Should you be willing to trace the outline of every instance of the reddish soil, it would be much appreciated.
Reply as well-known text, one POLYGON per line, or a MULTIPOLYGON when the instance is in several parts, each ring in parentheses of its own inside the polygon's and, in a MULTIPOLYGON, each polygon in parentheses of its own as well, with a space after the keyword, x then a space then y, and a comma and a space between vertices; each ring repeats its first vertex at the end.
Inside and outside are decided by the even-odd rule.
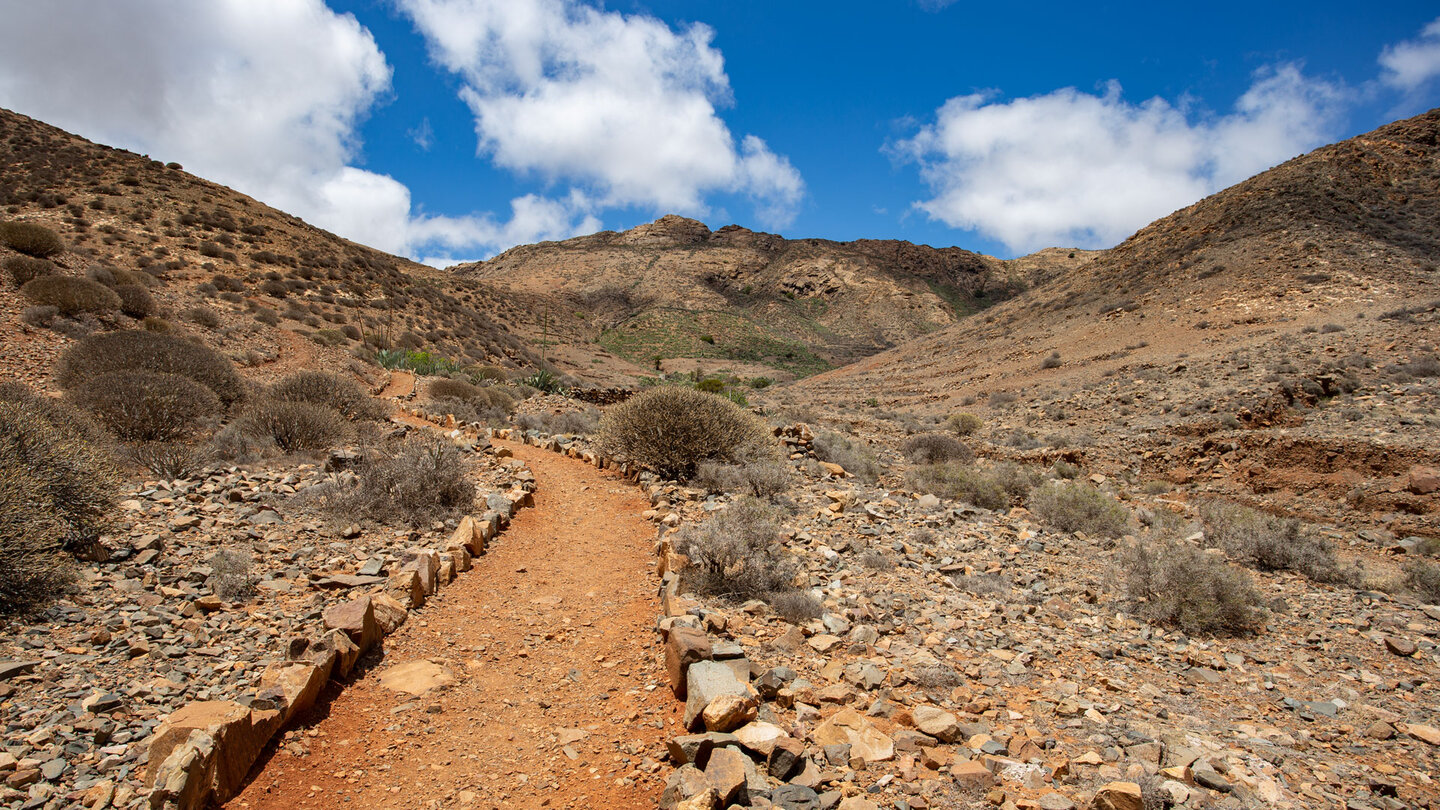
POLYGON ((627 483, 581 462, 527 446, 501 443, 530 465, 538 480, 535 508, 523 510, 484 556, 386 640, 383 658, 317 712, 310 724, 289 732, 243 793, 228 804, 233 808, 454 808, 545 807, 626 808, 656 806, 662 785, 658 761, 667 735, 677 724, 678 705, 666 691, 653 626, 658 610, 651 564, 652 526, 640 517, 648 501, 627 483), (380 687, 379 675, 391 666, 419 659, 442 661, 460 677, 456 685, 415 698, 380 687))
POLYGON ((416 378, 412 372, 401 370, 389 370, 389 382, 376 396, 380 398, 387 398, 396 399, 408 396, 415 390, 416 378))

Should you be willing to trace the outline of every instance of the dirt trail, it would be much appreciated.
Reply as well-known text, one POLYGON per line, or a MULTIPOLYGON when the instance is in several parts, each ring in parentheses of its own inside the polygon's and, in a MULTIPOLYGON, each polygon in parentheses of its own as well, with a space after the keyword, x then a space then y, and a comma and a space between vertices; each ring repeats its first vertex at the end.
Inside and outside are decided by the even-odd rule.
POLYGON ((416 378, 412 372, 401 370, 390 370, 388 383, 380 393, 375 396, 382 398, 401 398, 409 395, 415 390, 416 378))
POLYGON ((501 443, 530 465, 538 481, 535 508, 523 510, 489 551, 385 642, 384 659, 337 696, 311 725, 289 733, 264 768, 229 808, 602 808, 654 807, 663 786, 652 758, 676 721, 679 705, 667 695, 652 628, 658 609, 650 558, 654 528, 639 516, 649 503, 630 485, 579 461, 523 445, 501 443), (443 660, 460 677, 457 685, 416 698, 381 687, 378 676, 392 666, 421 659, 443 660))

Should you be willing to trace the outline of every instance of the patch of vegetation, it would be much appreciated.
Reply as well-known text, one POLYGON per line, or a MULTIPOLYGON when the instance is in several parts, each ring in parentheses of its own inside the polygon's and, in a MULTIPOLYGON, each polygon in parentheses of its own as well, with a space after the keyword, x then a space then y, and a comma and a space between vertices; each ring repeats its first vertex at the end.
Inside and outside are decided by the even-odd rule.
POLYGON ((349 420, 383 420, 389 415, 390 405, 371 396, 353 379, 336 374, 318 371, 302 371, 287 376, 270 388, 269 397, 274 400, 311 403, 332 408, 349 420))
POLYGON ((1417 560, 1406 565, 1404 569, 1404 580, 1406 587, 1413 591, 1428 604, 1440 604, 1440 568, 1435 563, 1423 560, 1417 560))
POLYGON ((62 253, 65 249, 64 243, 56 232, 38 223, 18 221, 0 222, 0 243, 19 253, 38 258, 46 258, 62 253))
POLYGON ((693 476, 697 463, 707 459, 742 461, 759 456, 770 442, 769 432, 762 421, 725 398, 684 387, 666 386, 644 391, 611 408, 601 420, 600 436, 602 444, 612 452, 635 461, 665 477, 683 479, 693 476))
POLYGON ((1244 571, 1234 568, 1221 559, 1182 542, 1159 539, 1138 541, 1125 547, 1117 558, 1127 597, 1138 602, 1137 611, 1149 621, 1178 628, 1192 635, 1242 635, 1258 631, 1262 619, 1259 594, 1244 571))
POLYGON ((684 527, 676 537, 676 551, 687 556, 691 562, 682 573, 683 586, 703 595, 738 600, 759 599, 774 604, 777 596, 797 593, 794 581, 798 567, 784 550, 781 538, 780 516, 775 508, 755 498, 742 497, 699 524, 684 527))
POLYGON ((761 499, 770 500, 787 490, 793 482, 794 477, 789 466, 781 461, 771 459, 735 464, 705 460, 698 465, 693 480, 696 485, 713 493, 747 493, 761 499))
POLYGON ((912 489, 963 502, 981 508, 995 510, 1007 508, 1010 504, 1010 497, 994 472, 977 466, 954 463, 943 463, 915 466, 906 475, 906 485, 912 489))
POLYGON ((20 255, 8 257, 3 261, 3 266, 16 286, 20 287, 37 277, 52 275, 57 271, 53 263, 45 259, 20 255))
POLYGON ((1087 483, 1072 481, 1052 481, 1036 488, 1030 495, 1028 507, 1051 526, 1066 532, 1079 532, 1103 537, 1118 538, 1124 533, 1130 517, 1129 511, 1116 500, 1087 483))
POLYGON ((879 479, 880 466, 874 451, 857 439, 833 431, 821 429, 815 432, 812 444, 812 449, 819 460, 839 465, 860 480, 867 483, 873 483, 879 479))
POLYGON ((186 377, 210 389, 226 408, 243 398, 244 388, 241 379, 228 359, 208 347, 177 336, 144 331, 123 331, 94 334, 74 344, 62 355, 56 366, 56 379, 60 386, 68 390, 102 374, 137 369, 186 377))
POLYGON ((984 425, 983 419, 973 414, 963 412, 950 415, 945 422, 946 428, 957 435, 963 437, 971 436, 978 432, 984 425))
POLYGON ((1199 509, 1207 544, 1219 548, 1236 561, 1262 571, 1295 571, 1317 582, 1339 584, 1357 582, 1356 572, 1340 565, 1329 542, 1306 530, 1298 520, 1280 519, 1243 506, 1215 499, 1201 502, 1199 509))
POLYGON ((208 422, 220 413, 220 400, 211 390, 187 377, 142 369, 131 369, 106 373, 87 379, 66 394, 72 403, 92 414, 120 440, 130 442, 146 442, 169 441, 204 431, 209 427, 208 422))
POLYGON ((457 449, 447 441, 434 436, 411 436, 389 449, 369 452, 356 471, 358 481, 353 488, 336 493, 330 504, 332 510, 346 520, 358 515, 384 523, 403 522, 417 527, 455 515, 473 506, 476 491, 475 484, 466 476, 466 466, 457 449))
POLYGON ((328 406, 308 402, 265 399, 256 403, 241 416, 239 421, 244 431, 256 437, 268 440, 285 452, 312 451, 326 449, 348 435, 348 424, 340 412, 328 406))
POLYGON ((907 438, 901 448, 903 453, 910 462, 917 464, 933 464, 949 462, 970 463, 976 458, 973 450, 950 435, 939 433, 922 433, 907 438))
POLYGON ((554 435, 590 435, 599 429, 600 415, 599 411, 588 408, 580 411, 546 412, 533 412, 515 416, 515 424, 525 430, 537 430, 543 433, 554 435))
POLYGON ((714 311, 695 311, 656 307, 637 314, 600 335, 599 344, 613 353, 641 365, 651 364, 655 358, 711 358, 764 364, 803 377, 827 370, 833 366, 800 342, 777 336, 772 327, 733 313, 714 311))
POLYGON ((37 305, 54 307, 63 315, 74 316, 86 313, 101 313, 121 309, 122 301, 119 295, 103 285, 88 279, 58 275, 43 275, 32 279, 21 287, 21 293, 37 305))

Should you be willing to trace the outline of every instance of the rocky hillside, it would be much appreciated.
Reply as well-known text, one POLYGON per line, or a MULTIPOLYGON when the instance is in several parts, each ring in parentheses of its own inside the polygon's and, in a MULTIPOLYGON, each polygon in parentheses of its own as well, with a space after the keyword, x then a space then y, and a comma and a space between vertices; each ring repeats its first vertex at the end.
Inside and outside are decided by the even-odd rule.
MULTIPOLYGON (((52 258, 58 275, 138 282, 148 289, 155 304, 153 316, 193 334, 248 364, 260 378, 302 367, 344 367, 353 355, 386 346, 427 351, 462 364, 494 364, 517 370, 537 367, 542 360, 526 336, 541 331, 540 308, 518 292, 499 292, 480 282, 461 278, 339 238, 237 192, 186 173, 181 166, 91 142, 22 115, 0 109, 0 220, 38 223, 59 233, 66 250, 52 258)), ((0 336, 8 350, 0 362, 0 375, 43 385, 52 359, 71 337, 95 329, 112 315, 53 320, 21 317, 34 302, 21 295, 7 272, 0 286, 0 336)), ((596 347, 583 344, 575 358, 555 349, 547 354, 564 357, 560 369, 605 379, 611 368, 629 369, 597 355, 596 347)), ((17 256, 0 244, 0 261, 17 256)))
POLYGON ((1076 270, 972 318, 877 356, 803 382, 786 396, 819 406, 873 401, 883 409, 936 414, 970 409, 986 418, 995 444, 1019 450, 1080 444, 1085 455, 1136 475, 1207 480, 1270 504, 1339 520, 1358 507, 1400 532, 1437 529, 1429 507, 1399 504, 1381 490, 1413 460, 1429 459, 1436 442, 1437 311, 1435 285, 1440 246, 1433 224, 1440 209, 1440 113, 1439 109, 1309 153, 1158 221, 1076 270))
POLYGON ((845 243, 814 239, 792 240, 731 225, 713 232, 700 222, 672 215, 621 233, 609 232, 515 248, 485 262, 452 268, 459 276, 478 278, 511 290, 539 295, 557 293, 557 310, 586 320, 590 334, 609 350, 644 365, 657 358, 707 358, 734 363, 753 363, 801 376, 830 368, 950 325, 1027 287, 1030 280, 1079 263, 1083 254, 1065 250, 1011 263, 956 248, 935 248, 892 240, 861 240, 845 243))

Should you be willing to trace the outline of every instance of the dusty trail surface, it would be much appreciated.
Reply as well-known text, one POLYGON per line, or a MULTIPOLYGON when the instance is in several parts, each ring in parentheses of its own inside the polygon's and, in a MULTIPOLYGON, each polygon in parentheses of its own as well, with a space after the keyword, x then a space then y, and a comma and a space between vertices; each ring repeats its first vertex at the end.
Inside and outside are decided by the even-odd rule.
POLYGON ((401 370, 390 370, 388 383, 382 391, 375 396, 384 399, 393 399, 408 396, 415 390, 416 382, 415 376, 412 372, 401 370))
POLYGON ((231 808, 618 808, 655 807, 662 787, 653 759, 678 711, 666 693, 652 628, 658 610, 649 559, 654 530, 640 515, 649 503, 628 484, 581 462, 527 446, 499 442, 529 464, 539 482, 535 508, 523 510, 490 550, 386 641, 384 659, 335 698, 310 725, 290 733, 231 808), (458 683, 416 697, 384 688, 379 677, 397 665, 428 659, 443 664, 457 675, 458 683))

